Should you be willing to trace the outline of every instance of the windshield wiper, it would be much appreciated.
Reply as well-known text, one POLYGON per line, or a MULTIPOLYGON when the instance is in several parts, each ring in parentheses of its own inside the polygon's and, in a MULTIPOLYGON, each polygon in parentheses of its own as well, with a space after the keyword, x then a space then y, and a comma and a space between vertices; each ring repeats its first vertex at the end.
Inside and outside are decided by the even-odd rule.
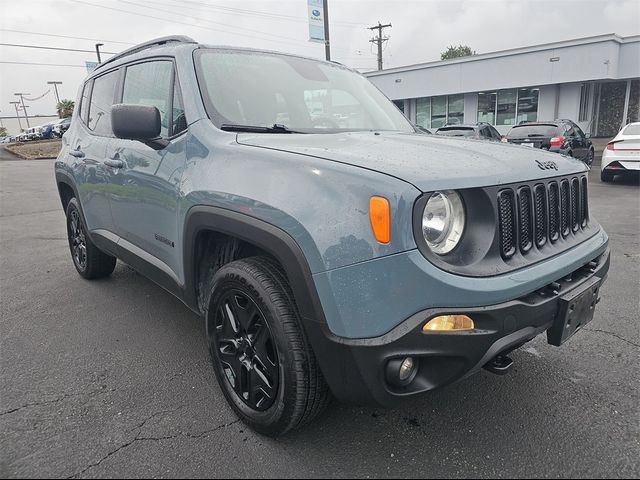
POLYGON ((223 124, 220 126, 220 130, 237 132, 256 133, 303 133, 305 132, 295 131, 290 129, 286 126, 281 124, 274 124, 270 127, 264 126, 258 126, 235 124, 223 124))

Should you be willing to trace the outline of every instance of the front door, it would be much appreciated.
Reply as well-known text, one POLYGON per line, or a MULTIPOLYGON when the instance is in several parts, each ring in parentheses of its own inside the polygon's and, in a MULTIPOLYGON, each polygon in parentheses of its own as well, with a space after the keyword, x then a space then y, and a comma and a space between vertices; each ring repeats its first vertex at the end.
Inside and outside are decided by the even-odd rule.
POLYGON ((117 185, 111 196, 111 207, 117 232, 120 237, 119 247, 146 260, 175 278, 179 276, 179 268, 182 249, 179 244, 178 207, 180 182, 186 158, 186 135, 181 135, 187 128, 172 60, 155 60, 126 66, 121 103, 152 106, 159 109, 162 121, 161 137, 168 143, 165 148, 151 147, 139 141, 116 139, 109 154, 110 158, 119 165, 112 177, 117 185))

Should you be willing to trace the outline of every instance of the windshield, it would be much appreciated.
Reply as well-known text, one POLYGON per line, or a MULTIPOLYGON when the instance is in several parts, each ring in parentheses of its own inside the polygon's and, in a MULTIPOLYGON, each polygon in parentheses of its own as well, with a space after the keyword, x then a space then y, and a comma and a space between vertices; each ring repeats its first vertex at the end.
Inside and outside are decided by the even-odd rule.
POLYGON ((441 128, 436 131, 436 135, 454 136, 469 137, 475 137, 475 129, 471 127, 444 127, 446 128, 441 128))
POLYGON ((331 133, 344 131, 383 130, 414 132, 410 124, 394 104, 364 77, 342 66, 292 56, 258 52, 211 49, 197 50, 196 56, 197 71, 204 101, 210 117, 216 126, 242 125, 247 126, 271 127, 275 124, 282 125, 293 131, 308 133, 331 133))
POLYGON ((537 137, 552 137, 556 135, 558 131, 558 127, 555 125, 542 124, 538 125, 530 125, 516 126, 511 129, 506 138, 514 138, 537 137))

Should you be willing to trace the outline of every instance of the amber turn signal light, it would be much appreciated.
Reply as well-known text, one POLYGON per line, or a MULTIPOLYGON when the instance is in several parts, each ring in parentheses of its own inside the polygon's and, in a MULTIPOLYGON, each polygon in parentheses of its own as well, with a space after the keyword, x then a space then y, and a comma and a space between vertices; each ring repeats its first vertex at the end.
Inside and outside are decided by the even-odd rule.
POLYGON ((469 317, 465 315, 444 315, 431 318, 423 327, 423 332, 442 332, 465 331, 473 330, 475 327, 473 320, 469 317))
POLYGON ((377 196, 370 197, 369 212, 371 226, 376 240, 381 243, 390 243, 390 209, 389 202, 386 198, 377 196))

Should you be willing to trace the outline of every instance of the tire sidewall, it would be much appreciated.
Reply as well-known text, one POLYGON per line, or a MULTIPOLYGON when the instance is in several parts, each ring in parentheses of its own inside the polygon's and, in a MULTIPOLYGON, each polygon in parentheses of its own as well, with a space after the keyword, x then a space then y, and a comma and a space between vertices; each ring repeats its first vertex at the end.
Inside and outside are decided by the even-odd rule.
POLYGON ((69 248, 73 263, 76 269, 81 275, 85 275, 87 271, 89 250, 87 230, 84 221, 83 216, 75 197, 70 199, 66 209, 66 221, 67 233, 69 248), (85 237, 85 244, 87 248, 87 259, 84 268, 77 263, 73 250, 70 228, 71 219, 71 215, 73 211, 77 212, 79 221, 85 237))
POLYGON ((303 380, 296 377, 293 367, 295 360, 292 355, 292 348, 287 339, 288 337, 281 323, 278 319, 284 313, 271 301, 263 286, 243 269, 232 263, 220 268, 214 275, 211 285, 209 300, 205 312, 206 333, 210 357, 219 383, 225 397, 236 413, 247 423, 258 432, 268 434, 279 433, 287 428, 287 420, 292 415, 296 394, 297 382, 303 380), (239 290, 251 298, 259 308, 269 328, 277 353, 279 365, 279 381, 277 397, 272 405, 266 411, 256 411, 244 403, 238 396, 226 377, 216 350, 214 321, 218 302, 232 289, 239 290))

